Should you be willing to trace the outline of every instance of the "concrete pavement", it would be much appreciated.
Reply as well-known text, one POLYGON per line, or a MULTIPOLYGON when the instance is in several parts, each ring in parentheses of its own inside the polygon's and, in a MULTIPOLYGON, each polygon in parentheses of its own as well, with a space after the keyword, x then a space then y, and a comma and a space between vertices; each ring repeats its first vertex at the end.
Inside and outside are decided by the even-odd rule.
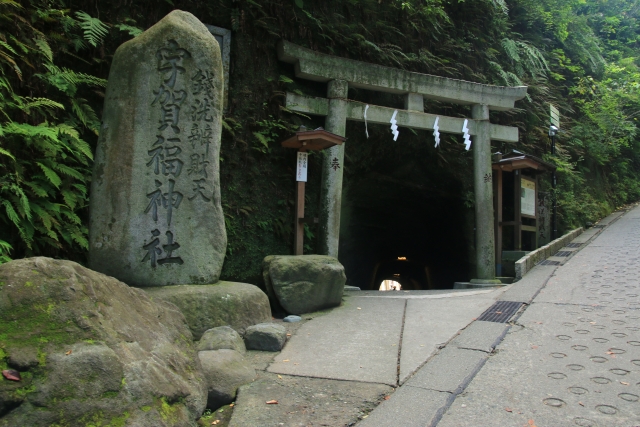
MULTIPOLYGON (((573 242, 585 245, 563 265, 557 268, 546 284, 518 319, 482 369, 451 405, 438 423, 439 427, 496 425, 503 426, 640 426, 640 296, 640 208, 636 208, 623 215, 615 214, 599 223, 607 228, 591 242, 585 234, 573 242)), ((500 298, 507 298, 517 288, 517 284, 500 298)))
MULTIPOLYGON (((561 265, 538 265, 517 283, 501 289, 395 292, 356 292, 347 297, 343 306, 307 322, 296 331, 281 353, 268 363, 260 386, 246 386, 240 389, 232 426, 355 425, 360 427, 463 426, 640 426, 640 258, 640 206, 625 213, 615 213, 578 237, 553 257, 561 265), (284 415, 284 408, 268 408, 271 412, 258 423, 253 422, 262 409, 253 412, 247 407, 269 397, 260 393, 273 388, 270 384, 290 381, 307 378, 305 385, 319 380, 327 391, 339 385, 343 391, 334 391, 335 401, 348 407, 357 406, 342 418, 334 413, 330 421, 320 421, 320 415, 305 415, 304 422, 291 410, 284 415), (356 403, 347 403, 340 393, 361 390, 356 403)), ((315 405, 317 393, 295 397, 321 413, 323 408, 315 405)))

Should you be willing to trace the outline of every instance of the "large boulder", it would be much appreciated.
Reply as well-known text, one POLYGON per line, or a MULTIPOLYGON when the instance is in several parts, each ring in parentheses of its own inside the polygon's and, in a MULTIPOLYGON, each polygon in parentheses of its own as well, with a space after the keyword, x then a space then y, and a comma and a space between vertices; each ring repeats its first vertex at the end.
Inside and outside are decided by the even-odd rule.
POLYGON ((240 386, 252 382, 256 377, 256 372, 238 351, 227 349, 219 349, 221 350, 203 351, 198 352, 198 356, 201 363, 205 379, 208 389, 208 397, 207 408, 213 410, 230 403, 235 399, 237 391, 240 386))
POLYGON ((173 303, 182 311, 193 334, 195 339, 200 339, 206 330, 220 326, 228 325, 235 330, 242 334, 248 326, 272 320, 269 302, 265 293, 257 287, 250 284, 221 281, 214 285, 183 285, 152 288, 144 288, 154 300, 161 299, 173 303))
POLYGON ((207 284, 218 282, 226 251, 227 239, 220 195, 219 158, 222 118, 224 78, 219 45, 206 26, 189 12, 173 11, 141 35, 121 45, 113 57, 107 86, 99 140, 97 146, 91 187, 89 233, 89 260, 91 268, 119 279, 133 286, 161 286, 183 284, 207 284))
POLYGON ((0 369, 12 368, 20 371, 21 381, 0 380, 0 427, 31 426, 129 425, 142 427, 171 426, 196 426, 195 421, 205 409, 207 392, 190 331, 181 312, 173 305, 160 300, 153 302, 144 291, 130 287, 114 278, 92 271, 73 262, 40 257, 13 261, 0 266, 0 369))
POLYGON ((340 305, 346 280, 344 268, 338 260, 332 257, 320 255, 302 255, 300 256, 267 256, 263 262, 263 274, 267 291, 272 299, 276 299, 280 306, 288 313, 296 315, 315 311, 340 305))
POLYGON ((235 350, 241 353, 245 353, 246 349, 245 344, 243 339, 235 330, 228 326, 222 326, 210 329, 205 332, 197 344, 197 350, 200 351, 227 349, 235 350))

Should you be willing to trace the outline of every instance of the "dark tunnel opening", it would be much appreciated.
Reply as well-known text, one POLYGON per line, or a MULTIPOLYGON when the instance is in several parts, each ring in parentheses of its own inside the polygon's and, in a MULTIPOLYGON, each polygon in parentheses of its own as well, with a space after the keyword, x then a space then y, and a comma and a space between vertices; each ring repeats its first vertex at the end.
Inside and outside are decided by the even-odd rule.
MULTIPOLYGON (((405 129, 394 142, 387 126, 369 125, 369 138, 358 137, 364 130, 361 123, 348 122, 346 135, 353 135, 345 149, 345 171, 342 195, 338 260, 344 265, 348 284, 366 290, 379 290, 382 280, 397 280, 404 290, 451 289, 456 281, 469 281, 475 267, 473 173, 472 155, 455 139, 443 134, 440 148, 434 146, 432 132, 413 132, 405 129)), ((382 105, 390 105, 402 99, 381 99, 382 105)), ((446 107, 439 104, 430 107, 441 109, 446 107)))
POLYGON ((382 280, 395 280, 401 284, 403 290, 450 289, 456 281, 469 281, 471 273, 469 259, 473 233, 473 219, 472 210, 464 204, 459 187, 453 191, 430 189, 424 186, 401 183, 387 176, 374 174, 348 186, 342 209, 340 248, 340 260, 345 267, 349 285, 357 286, 364 290, 379 290, 382 280))

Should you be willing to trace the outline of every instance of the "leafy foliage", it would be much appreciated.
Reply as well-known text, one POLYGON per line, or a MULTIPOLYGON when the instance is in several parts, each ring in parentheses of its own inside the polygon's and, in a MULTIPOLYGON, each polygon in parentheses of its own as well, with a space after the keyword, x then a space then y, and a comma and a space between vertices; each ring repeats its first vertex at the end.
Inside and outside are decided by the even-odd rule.
POLYGON ((75 21, 63 8, 55 8, 55 2, 26 2, 20 3, 4 0, 0 3, 0 15, 3 22, 0 38, 0 224, 0 262, 9 261, 9 255, 20 256, 41 254, 82 260, 87 247, 86 208, 88 204, 88 188, 93 157, 91 143, 98 134, 99 120, 94 106, 101 99, 98 91, 105 87, 106 80, 54 62, 60 56, 66 54, 76 63, 70 51, 85 48, 84 40, 94 47, 105 37, 108 26, 80 11, 75 21), (77 29, 84 29, 83 42, 78 42, 77 29))

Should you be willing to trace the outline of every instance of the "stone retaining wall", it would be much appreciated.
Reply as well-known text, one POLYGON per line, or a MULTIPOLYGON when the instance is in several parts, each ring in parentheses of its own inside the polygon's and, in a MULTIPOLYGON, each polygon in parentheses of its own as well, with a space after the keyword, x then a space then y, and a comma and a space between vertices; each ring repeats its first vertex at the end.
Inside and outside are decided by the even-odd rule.
POLYGON ((515 262, 515 268, 516 280, 520 280, 523 276, 537 264, 555 254, 559 250, 581 234, 584 230, 580 227, 556 239, 521 258, 515 262))

